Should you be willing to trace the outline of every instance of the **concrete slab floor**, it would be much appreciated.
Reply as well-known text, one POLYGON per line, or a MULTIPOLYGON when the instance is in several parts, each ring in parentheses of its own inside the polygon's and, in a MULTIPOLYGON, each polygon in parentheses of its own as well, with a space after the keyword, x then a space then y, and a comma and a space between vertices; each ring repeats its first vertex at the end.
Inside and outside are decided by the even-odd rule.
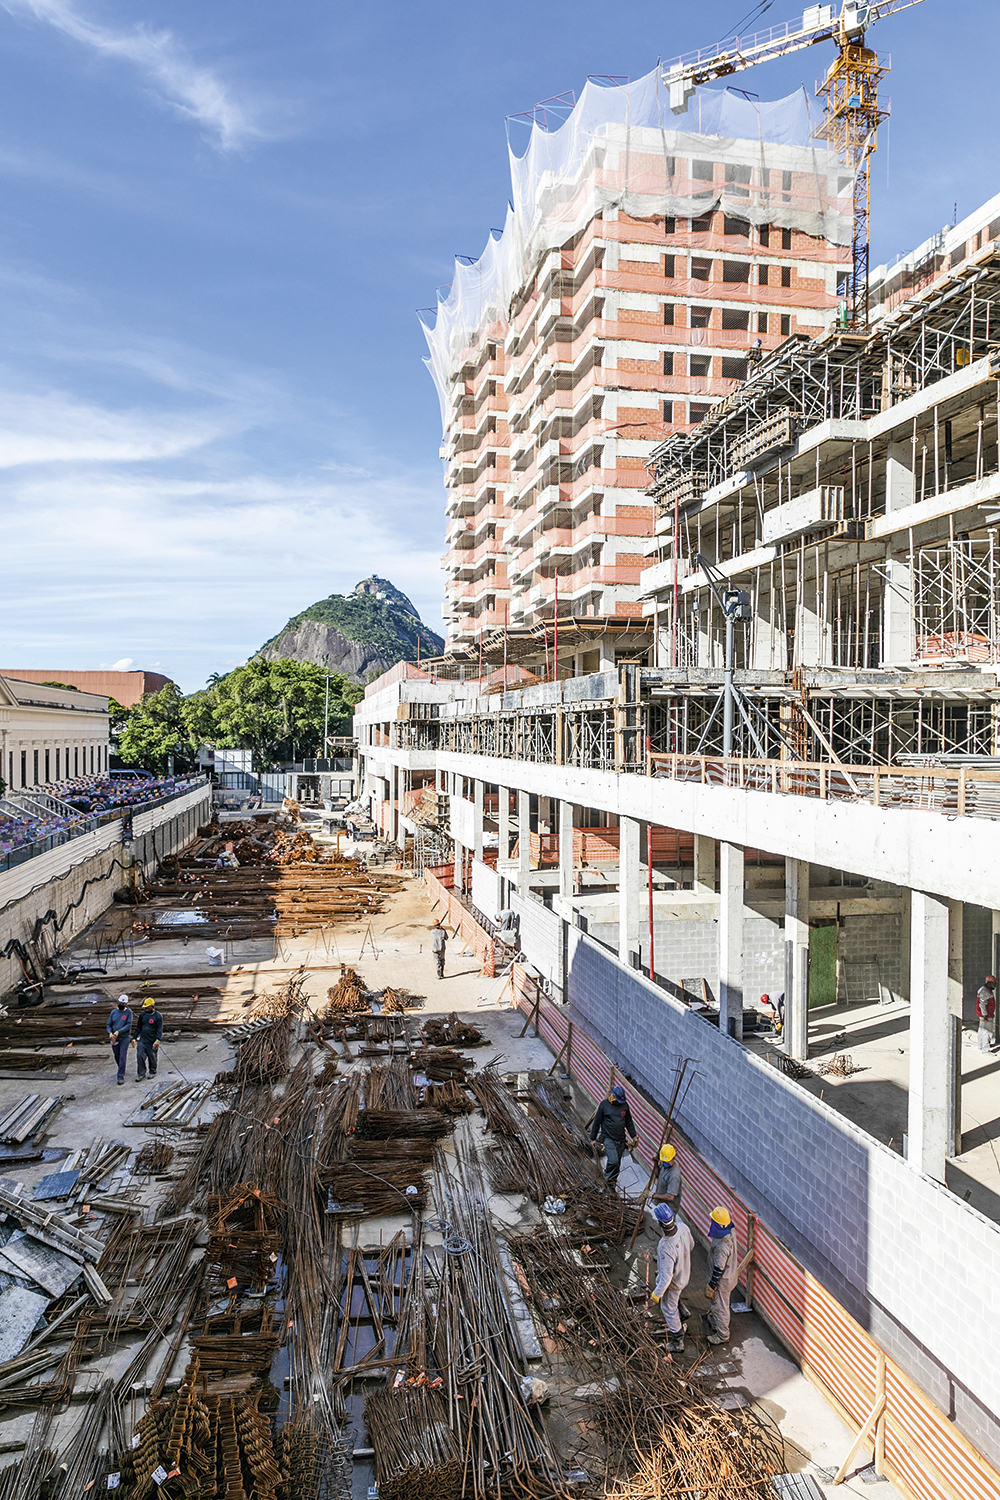
MULTIPOLYGON (((480 1066, 496 1058, 506 1071, 549 1070, 551 1052, 531 1034, 521 1037, 525 1019, 517 1012, 477 1003, 499 987, 481 975, 478 961, 453 939, 449 944, 444 980, 436 977, 429 935, 434 916, 423 884, 410 878, 372 919, 275 943, 260 939, 232 945, 221 968, 209 968, 203 954, 180 937, 140 945, 108 964, 108 974, 91 976, 97 1006, 112 1001, 123 990, 134 996, 147 975, 188 975, 193 995, 199 983, 228 986, 226 1010, 281 982, 292 968, 306 968, 305 991, 318 1008, 345 963, 357 968, 368 987, 401 986, 425 996, 424 1013, 457 1012, 487 1034, 490 1045, 474 1050, 480 1066)), ((723 1388, 731 1396, 759 1401, 777 1421, 788 1444, 789 1468, 798 1472, 837 1467, 854 1437, 754 1313, 733 1316, 733 1343, 711 1353, 711 1363, 724 1367, 723 1388)), ((146 1132, 123 1124, 148 1090, 134 1081, 134 1052, 124 1087, 116 1086, 109 1048, 88 1047, 66 1066, 66 1079, 0 1079, 0 1109, 11 1106, 27 1092, 63 1095, 66 1100, 45 1144, 82 1146, 96 1138, 128 1140, 137 1150, 147 1140, 146 1132)), ((207 1081, 232 1066, 232 1049, 223 1035, 176 1036, 166 1031, 156 1083, 207 1081)), ((32 1412, 16 1412, 0 1417, 0 1455, 30 1439, 32 1412)), ((498 1222, 508 1228, 522 1224, 534 1211, 526 1200, 496 1197, 490 1206, 498 1222)), ((696 1332, 706 1274, 704 1252, 698 1248, 688 1299, 696 1332)), ((634 1273, 644 1284, 647 1264, 655 1268, 655 1239, 644 1232, 638 1241, 634 1273)), ((647 1177, 640 1166, 627 1162, 620 1181, 621 1190, 637 1198, 647 1177)), ((872 1494, 898 1500, 892 1485, 869 1488, 855 1479, 829 1494, 872 1494)), ((42 1162, 24 1165, 17 1177, 31 1186, 53 1167, 42 1162)), ((84 933, 68 957, 74 962, 94 957, 91 937, 84 933)), ((59 1419, 58 1442, 71 1431, 81 1409, 75 1404, 59 1419)), ((128 1362, 134 1344, 110 1356, 109 1374, 128 1362)), ((140 1201, 150 1205, 160 1189, 145 1179, 140 1201)), ((96 1380, 106 1365, 101 1361, 88 1368, 87 1381, 96 1380)), ((581 1120, 590 1112, 585 1100, 577 1099, 581 1120)), ((184 1364, 184 1348, 174 1363, 175 1377, 184 1364)), ((389 1220, 377 1227, 391 1236, 393 1225, 389 1220)), ((375 1231, 376 1221, 366 1221, 365 1237, 375 1231)), ((689 1342, 686 1358, 704 1346, 689 1342)), ((116 1186, 132 1185, 126 1170, 116 1186)))
MULTIPOLYGON (((802 1086, 870 1134, 902 1154, 907 1125, 909 1077, 909 1004, 898 1000, 887 1004, 874 1000, 861 1004, 831 1006, 812 1010, 809 1019, 809 1064, 814 1076, 799 1080, 802 1086), (822 1075, 818 1070, 837 1053, 848 1053, 856 1070, 850 1076, 822 1075)), ((1000 1052, 980 1053, 975 1028, 966 1023, 962 1035, 962 1154, 947 1162, 947 1186, 987 1216, 1000 1222, 1000 1094, 996 1088, 1000 1072, 1000 1052)), ((773 1059, 782 1051, 780 1039, 749 1035, 745 1043, 759 1055, 773 1059)))

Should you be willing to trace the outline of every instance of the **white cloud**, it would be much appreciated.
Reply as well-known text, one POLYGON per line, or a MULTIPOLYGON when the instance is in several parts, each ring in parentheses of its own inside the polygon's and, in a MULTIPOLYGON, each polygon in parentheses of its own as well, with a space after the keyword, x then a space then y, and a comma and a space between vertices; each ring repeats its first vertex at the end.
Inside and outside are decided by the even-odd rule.
POLYGON ((141 25, 128 31, 116 31, 87 19, 67 0, 1 0, 10 14, 27 12, 103 56, 130 63, 151 80, 163 98, 182 115, 197 122, 215 135, 221 148, 234 149, 267 134, 245 106, 213 72, 192 62, 167 30, 154 31, 141 25))
POLYGON ((10 474, 3 502, 6 552, 17 560, 16 581, 0 597, 0 653, 65 660, 82 636, 88 655, 110 660, 124 647, 141 667, 156 660, 188 690, 201 685, 210 670, 243 661, 298 611, 333 592, 346 592, 372 572, 388 577, 414 601, 430 627, 441 633, 439 529, 426 519, 441 514, 437 488, 418 475, 384 473, 334 479, 324 470, 290 479, 255 473, 234 479, 173 477, 155 473, 128 474, 112 467, 70 465, 10 474))
POLYGON ((30 464, 81 462, 144 462, 178 457, 196 450, 231 428, 231 424, 209 416, 138 411, 112 411, 57 391, 30 393, 0 387, 0 470, 30 464))
POLYGON ((127 671, 131 669, 135 666, 135 662, 133 658, 129 657, 125 657, 109 665, 101 664, 99 670, 127 671))

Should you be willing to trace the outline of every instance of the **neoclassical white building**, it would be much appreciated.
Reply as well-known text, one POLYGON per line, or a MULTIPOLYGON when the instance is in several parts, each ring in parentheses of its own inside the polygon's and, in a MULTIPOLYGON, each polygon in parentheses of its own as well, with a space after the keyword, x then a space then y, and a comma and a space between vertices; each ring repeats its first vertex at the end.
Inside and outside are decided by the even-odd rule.
POLYGON ((12 792, 37 786, 53 786, 79 776, 107 772, 109 761, 109 721, 107 697, 0 676, 0 778, 12 792))

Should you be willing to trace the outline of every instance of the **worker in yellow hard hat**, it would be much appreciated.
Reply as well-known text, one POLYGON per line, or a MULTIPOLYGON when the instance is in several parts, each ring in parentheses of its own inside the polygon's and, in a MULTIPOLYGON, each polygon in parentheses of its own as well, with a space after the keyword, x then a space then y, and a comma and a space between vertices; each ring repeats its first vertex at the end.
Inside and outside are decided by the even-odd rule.
POLYGON ((142 1081, 146 1075, 147 1065, 150 1078, 156 1075, 157 1069, 158 1051, 163 1030, 163 1017, 155 1008, 155 999, 150 995, 144 999, 136 1022, 134 1039, 137 1047, 137 1081, 142 1081))
POLYGON ((724 1207, 717 1207, 711 1211, 708 1229, 709 1242, 709 1280, 704 1293, 710 1304, 706 1320, 709 1326, 708 1343, 715 1345, 727 1343, 730 1335, 730 1295, 736 1284, 739 1264, 738 1248, 730 1214, 724 1207))
POLYGON ((680 1166, 677 1160, 676 1148, 670 1142, 666 1142, 660 1147, 657 1179, 651 1201, 654 1207, 658 1204, 667 1204, 675 1214, 680 1208, 683 1183, 680 1166))

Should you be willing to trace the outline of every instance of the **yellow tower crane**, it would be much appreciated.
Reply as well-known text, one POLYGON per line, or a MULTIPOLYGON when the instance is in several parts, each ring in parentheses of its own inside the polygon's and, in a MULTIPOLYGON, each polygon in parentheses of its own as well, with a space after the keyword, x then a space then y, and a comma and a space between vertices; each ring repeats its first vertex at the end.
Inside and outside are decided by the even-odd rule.
POLYGON ((844 0, 838 15, 833 4, 808 5, 800 18, 749 36, 731 38, 714 47, 687 54, 665 65, 662 76, 670 94, 670 107, 675 114, 686 112, 688 100, 697 87, 830 39, 837 45, 837 56, 816 94, 825 101, 824 118, 814 135, 831 143, 854 178, 854 205, 851 270, 847 292, 847 322, 852 328, 867 328, 869 316, 869 280, 870 158, 876 147, 878 126, 889 113, 879 105, 878 90, 889 69, 865 43, 866 30, 875 22, 923 0, 844 0))

